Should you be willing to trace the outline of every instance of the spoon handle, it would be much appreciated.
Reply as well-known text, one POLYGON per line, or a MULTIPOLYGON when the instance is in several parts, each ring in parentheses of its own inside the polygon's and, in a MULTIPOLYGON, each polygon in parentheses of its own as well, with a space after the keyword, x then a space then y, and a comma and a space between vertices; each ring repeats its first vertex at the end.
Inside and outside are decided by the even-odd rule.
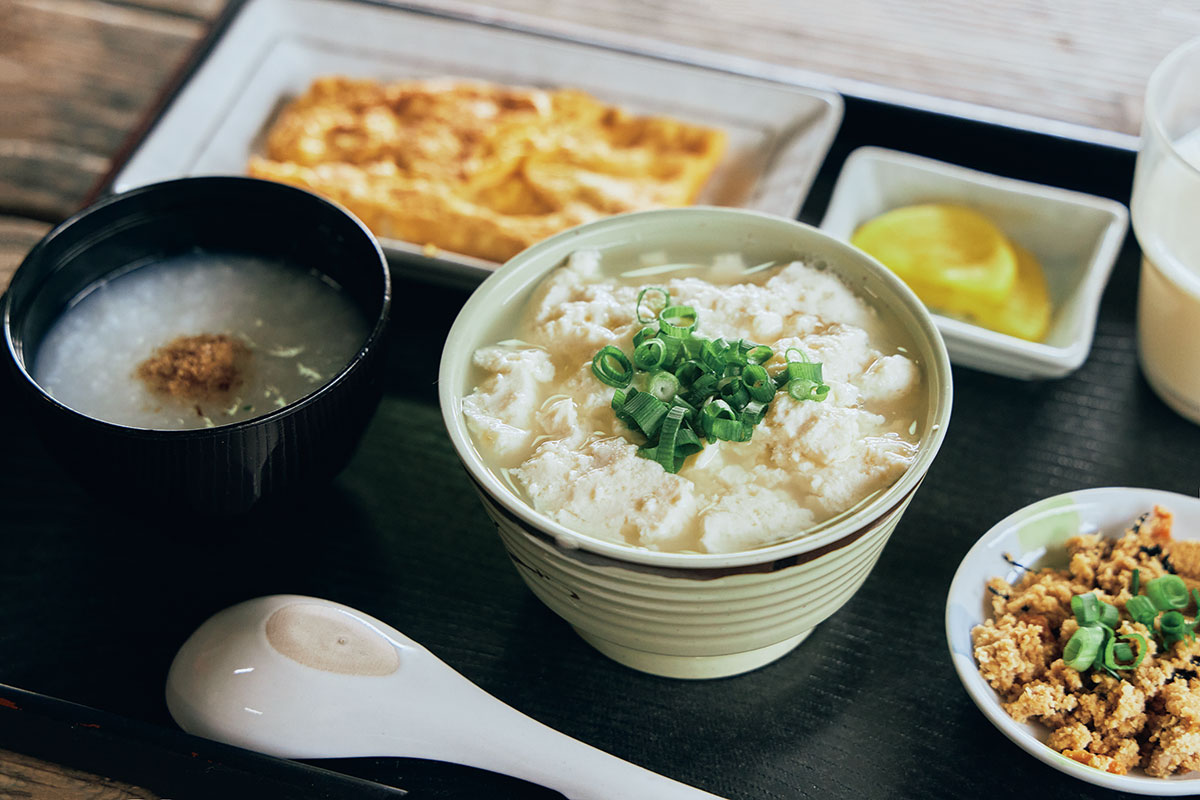
POLYGON ((654 773, 554 730, 508 706, 460 676, 450 672, 463 683, 455 691, 458 721, 455 727, 474 734, 458 738, 445 759, 524 779, 561 792, 570 800, 650 800, 723 800, 717 796, 654 773))

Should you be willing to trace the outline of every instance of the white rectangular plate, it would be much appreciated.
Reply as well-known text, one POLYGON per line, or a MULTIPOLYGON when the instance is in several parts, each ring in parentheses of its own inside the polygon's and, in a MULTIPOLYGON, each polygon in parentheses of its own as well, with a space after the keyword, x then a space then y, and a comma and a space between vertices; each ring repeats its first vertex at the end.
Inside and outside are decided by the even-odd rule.
MULTIPOLYGON (((838 94, 696 64, 686 63, 421 10, 345 0, 248 0, 113 180, 114 191, 183 176, 244 174, 249 155, 261 151, 263 134, 283 103, 303 92, 316 76, 334 74, 386 80, 446 76, 545 88, 576 87, 636 113, 664 115, 725 130, 730 148, 699 200, 699 204, 738 206, 795 218, 841 122, 842 104, 838 94)), ((478 280, 496 267, 495 263, 446 252, 428 258, 420 245, 385 239, 382 243, 394 266, 432 278, 478 280)))

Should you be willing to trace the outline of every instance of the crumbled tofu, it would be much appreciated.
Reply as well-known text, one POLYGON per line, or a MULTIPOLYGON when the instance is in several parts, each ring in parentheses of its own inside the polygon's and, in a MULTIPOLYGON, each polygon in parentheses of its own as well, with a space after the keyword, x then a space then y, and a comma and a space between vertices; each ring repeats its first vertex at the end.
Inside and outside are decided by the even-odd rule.
MULTIPOLYGON (((1190 551, 1194 543, 1171 541, 1171 513, 1157 506, 1116 540, 1093 534, 1077 536, 1067 542, 1068 569, 1028 571, 1012 586, 997 577, 987 583, 993 617, 972 630, 974 653, 982 677, 1000 694, 1003 706, 1017 722, 1038 721, 1051 729, 1046 744, 1078 762, 1118 775, 1138 767, 1157 778, 1200 768, 1200 640, 1178 642, 1161 653, 1151 630, 1125 618, 1116 629, 1117 634, 1141 635, 1147 652, 1136 669, 1117 671, 1117 678, 1100 670, 1077 671, 1062 660, 1063 649, 1079 626, 1070 609, 1071 596, 1091 592, 1122 610, 1131 596, 1132 571, 1138 570, 1140 586, 1176 570, 1188 583, 1200 578, 1200 572, 1180 570, 1173 553, 1190 551)), ((1192 618, 1200 611, 1193 606, 1183 610, 1192 618)))
POLYGON ((668 546, 681 538, 696 510, 696 499, 690 482, 664 471, 657 463, 637 456, 635 449, 619 439, 605 437, 576 450, 561 440, 545 442, 513 474, 529 494, 534 507, 572 530, 610 539, 615 531, 627 543, 668 546))
POLYGON ((740 257, 719 259, 713 273, 687 270, 679 277, 662 276, 641 286, 604 278, 598 253, 580 250, 536 288, 517 338, 528 345, 481 349, 474 360, 486 376, 462 405, 480 451, 489 462, 504 468, 535 508, 576 532, 651 549, 708 552, 734 552, 791 539, 896 481, 916 454, 920 369, 883 335, 875 314, 832 272, 791 262, 723 286, 708 281, 717 273, 735 281, 746 266, 740 257), (614 390, 594 377, 591 361, 600 348, 612 344, 631 356, 633 335, 643 327, 635 310, 644 285, 668 290, 673 304, 689 305, 697 312, 699 335, 766 343, 774 353, 767 370, 777 372, 793 350, 821 364, 830 392, 823 402, 799 401, 779 392, 749 442, 710 443, 673 475, 637 452, 645 437, 617 420, 611 406, 614 390))

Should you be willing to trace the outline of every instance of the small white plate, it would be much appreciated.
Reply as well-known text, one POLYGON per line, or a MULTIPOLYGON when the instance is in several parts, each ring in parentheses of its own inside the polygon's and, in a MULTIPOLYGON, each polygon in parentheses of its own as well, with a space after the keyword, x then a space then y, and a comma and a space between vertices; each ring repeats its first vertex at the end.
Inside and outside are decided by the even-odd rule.
MULTIPOLYGON (((440 12, 342 0, 248 0, 113 181, 116 192, 166 179, 192 175, 244 174, 251 153, 260 153, 265 130, 284 103, 303 92, 315 77, 334 74, 382 80, 447 76, 525 86, 578 88, 638 114, 664 115, 725 130, 729 149, 697 203, 742 207, 795 218, 839 127, 843 111, 841 97, 833 92, 501 26, 440 12)), ((422 245, 384 239, 383 246, 394 265, 413 267, 427 279, 455 275, 478 282, 498 264, 445 251, 435 258, 423 255, 422 245)))
POLYGON ((1001 576, 1011 583, 1020 576, 1004 557, 1007 553, 1012 560, 1029 567, 1066 567, 1065 541, 1084 532, 1119 536, 1137 517, 1159 504, 1174 514, 1173 535, 1180 539, 1200 537, 1200 498, 1152 489, 1114 487, 1083 490, 1047 498, 1017 511, 995 525, 967 552, 952 581, 947 600, 945 626, 953 664, 968 694, 987 718, 1009 739, 1041 761, 1075 778, 1110 789, 1146 795, 1173 796, 1200 794, 1200 772, 1191 772, 1167 778, 1154 778, 1142 774, 1114 775, 1076 762, 1043 744, 1050 731, 1039 723, 1017 723, 1003 710, 997 694, 980 675, 973 654, 971 631, 989 616, 985 584, 991 578, 1001 576))
POLYGON ((1051 326, 1043 342, 1031 342, 935 313, 934 317, 954 363, 1014 378, 1029 379, 1061 377, 1080 367, 1090 351, 1100 299, 1128 227, 1128 209, 1114 200, 998 176, 892 150, 865 146, 850 153, 840 174, 820 228, 847 241, 864 222, 891 209, 919 203, 950 202, 975 208, 997 224, 1007 236, 1036 255, 1045 271, 1053 307, 1051 326))

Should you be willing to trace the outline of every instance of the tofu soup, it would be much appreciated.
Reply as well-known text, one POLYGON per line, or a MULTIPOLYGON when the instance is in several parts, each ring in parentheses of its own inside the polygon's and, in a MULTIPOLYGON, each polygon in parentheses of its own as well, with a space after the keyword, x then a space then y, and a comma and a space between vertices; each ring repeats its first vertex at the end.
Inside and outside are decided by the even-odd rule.
POLYGON ((338 285, 324 275, 246 255, 195 253, 165 259, 108 279, 78 298, 54 324, 38 349, 33 367, 33 379, 52 397, 77 412, 114 424, 147 429, 182 429, 212 427, 249 420, 278 409, 319 389, 338 374, 363 344, 369 329, 365 317, 338 285))
POLYGON ((508 338, 473 354, 480 379, 461 407, 481 457, 533 508, 577 533, 659 551, 729 553, 789 540, 857 506, 895 482, 913 461, 923 430, 923 369, 873 310, 830 270, 800 262, 747 266, 739 255, 722 255, 709 264, 663 264, 665 256, 646 256, 645 264, 605 264, 598 253, 581 250, 542 282, 508 338))

